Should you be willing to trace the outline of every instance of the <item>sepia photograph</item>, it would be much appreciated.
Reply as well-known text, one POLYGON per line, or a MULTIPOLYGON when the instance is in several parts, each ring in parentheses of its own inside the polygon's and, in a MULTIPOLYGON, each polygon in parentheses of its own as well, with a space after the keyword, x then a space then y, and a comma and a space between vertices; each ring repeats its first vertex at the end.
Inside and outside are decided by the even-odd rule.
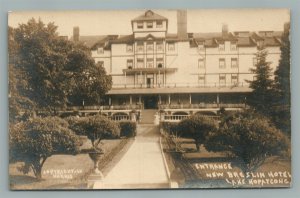
POLYGON ((146 9, 142 10, 12 11, 8 13, 8 37, 9 165, 9 184, 11 190, 93 190, 124 189, 195 189, 218 188, 289 188, 292 184, 291 161, 291 149, 290 36, 290 9, 239 9, 177 9, 172 10, 146 9))

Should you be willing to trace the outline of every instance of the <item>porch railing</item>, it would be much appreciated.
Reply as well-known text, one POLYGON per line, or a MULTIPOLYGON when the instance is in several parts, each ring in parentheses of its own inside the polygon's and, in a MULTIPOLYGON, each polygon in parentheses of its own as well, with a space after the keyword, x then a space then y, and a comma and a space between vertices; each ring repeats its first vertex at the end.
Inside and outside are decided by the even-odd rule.
MULTIPOLYGON (((170 122, 178 122, 186 118, 190 117, 190 115, 161 115, 161 121, 170 122)), ((220 118, 219 116, 207 115, 203 115, 203 117, 206 117, 214 119, 218 119, 220 118)))
POLYGON ((215 103, 201 103, 199 104, 163 104, 159 105, 159 108, 162 109, 194 109, 211 108, 222 108, 220 107, 229 108, 244 108, 245 106, 245 104, 241 103, 228 103, 224 104, 220 103, 219 104, 215 103))
POLYGON ((203 84, 195 83, 170 83, 162 84, 164 83, 152 84, 147 84, 143 83, 139 84, 113 84, 112 87, 113 89, 117 89, 136 88, 190 88, 188 87, 195 88, 206 88, 219 87, 217 88, 227 87, 231 88, 238 87, 249 87, 249 83, 247 82, 240 82, 238 83, 225 83, 227 84, 219 83, 207 83, 203 84))

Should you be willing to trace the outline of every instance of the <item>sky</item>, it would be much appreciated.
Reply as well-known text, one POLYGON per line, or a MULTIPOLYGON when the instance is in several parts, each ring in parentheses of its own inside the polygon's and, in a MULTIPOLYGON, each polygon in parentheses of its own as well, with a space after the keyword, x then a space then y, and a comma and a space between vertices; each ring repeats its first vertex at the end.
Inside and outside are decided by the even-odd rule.
MULTIPOLYGON (((101 35, 114 34, 123 35, 132 33, 131 24, 131 20, 147 11, 145 10, 122 10, 106 11, 100 10, 102 11, 23 11, 9 12, 8 25, 16 28, 19 24, 26 23, 31 18, 41 19, 45 23, 54 22, 58 27, 58 33, 62 36, 72 36, 74 26, 80 26, 80 35, 101 35)), ((290 21, 290 13, 288 9, 198 9, 196 10, 187 10, 187 26, 188 32, 220 32, 222 28, 222 24, 227 24, 230 31, 264 31, 268 30, 279 31, 283 31, 283 24, 290 21)), ((169 22, 168 29, 168 33, 177 33, 177 18, 176 10, 154 10, 154 12, 168 18, 169 22)))

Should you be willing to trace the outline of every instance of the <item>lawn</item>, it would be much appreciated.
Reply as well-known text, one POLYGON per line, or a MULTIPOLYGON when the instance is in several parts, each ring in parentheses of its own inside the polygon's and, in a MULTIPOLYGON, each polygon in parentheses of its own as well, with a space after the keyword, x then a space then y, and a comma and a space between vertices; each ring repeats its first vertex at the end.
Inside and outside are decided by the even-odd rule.
MULTIPOLYGON (((93 167, 93 163, 87 154, 80 154, 76 155, 54 155, 47 159, 43 167, 42 172, 43 181, 39 181, 35 179, 33 172, 28 173, 30 174, 25 175, 17 169, 23 164, 21 162, 15 163, 9 165, 10 183, 11 189, 85 189, 87 186, 87 179, 88 175, 92 172, 93 167)), ((130 139, 117 139, 113 140, 104 140, 101 146, 103 149, 105 154, 103 155, 101 160, 99 164, 102 171, 110 170, 106 166, 121 149, 128 143, 130 139)), ((84 143, 81 148, 86 149, 91 147, 91 142, 85 137, 81 137, 84 143)))

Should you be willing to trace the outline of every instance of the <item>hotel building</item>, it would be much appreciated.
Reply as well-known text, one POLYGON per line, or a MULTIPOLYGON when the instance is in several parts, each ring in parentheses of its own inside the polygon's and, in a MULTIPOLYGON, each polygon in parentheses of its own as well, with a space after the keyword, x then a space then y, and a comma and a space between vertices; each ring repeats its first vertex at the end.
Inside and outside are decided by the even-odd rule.
MULTIPOLYGON (((139 109, 143 111, 147 109, 163 109, 169 115, 199 113, 215 113, 222 107, 229 110, 236 110, 244 107, 247 99, 247 95, 251 90, 248 82, 254 79, 254 74, 249 70, 257 64, 256 55, 258 48, 263 46, 268 50, 267 61, 271 61, 271 66, 274 72, 280 58, 280 46, 282 32, 274 31, 265 31, 253 32, 247 31, 229 32, 227 24, 220 27, 220 32, 192 33, 187 33, 187 10, 177 10, 177 34, 168 34, 168 19, 148 9, 145 13, 131 20, 132 34, 128 35, 110 35, 97 37, 97 42, 89 43, 93 57, 97 63, 102 64, 108 74, 112 76, 113 83, 112 88, 108 93, 104 103, 103 110, 126 110, 139 109)), ((79 36, 79 28, 74 28, 73 40, 84 42, 84 37, 79 36)))

